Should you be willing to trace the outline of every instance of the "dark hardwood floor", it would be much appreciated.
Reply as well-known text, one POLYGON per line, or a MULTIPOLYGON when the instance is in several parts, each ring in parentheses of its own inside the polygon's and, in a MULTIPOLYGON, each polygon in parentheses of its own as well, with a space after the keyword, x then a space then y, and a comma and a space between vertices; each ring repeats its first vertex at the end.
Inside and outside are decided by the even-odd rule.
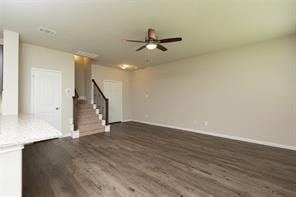
POLYGON ((264 196, 268 197, 279 196, 296 197, 296 152, 287 150, 219 138, 171 129, 132 122, 126 123, 112 125, 112 130, 110 134, 97 134, 74 140, 66 138, 32 144, 25 147, 23 157, 23 197, 62 197, 66 196, 73 197, 103 196, 107 197, 120 196, 137 196, 141 197, 152 196, 162 197, 187 196, 219 196, 223 197, 242 196, 264 196))

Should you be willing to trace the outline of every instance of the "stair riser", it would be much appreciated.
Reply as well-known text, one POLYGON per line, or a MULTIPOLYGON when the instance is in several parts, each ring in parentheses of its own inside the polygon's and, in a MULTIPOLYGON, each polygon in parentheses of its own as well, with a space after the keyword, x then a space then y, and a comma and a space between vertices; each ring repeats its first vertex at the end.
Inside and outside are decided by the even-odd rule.
POLYGON ((77 112, 78 111, 82 112, 87 111, 96 111, 94 109, 90 108, 78 108, 77 112))
POLYGON ((79 111, 78 109, 77 114, 80 115, 85 115, 90 114, 95 115, 96 113, 96 111, 95 110, 83 111, 79 111))
POLYGON ((91 107, 77 107, 78 110, 95 110, 91 107))
POLYGON ((79 125, 79 130, 82 131, 82 130, 85 131, 93 130, 98 129, 102 129, 105 127, 98 123, 96 124, 91 124, 79 125))
POLYGON ((78 119, 78 125, 91 124, 101 124, 100 120, 97 118, 92 118, 86 119, 88 118, 80 118, 82 119, 78 119))
POLYGON ((88 112, 78 112, 78 116, 99 116, 94 112, 96 111, 92 111, 88 112))
POLYGON ((80 137, 84 136, 91 135, 99 133, 104 133, 104 130, 93 130, 95 131, 87 132, 80 132, 79 136, 80 134, 80 137))

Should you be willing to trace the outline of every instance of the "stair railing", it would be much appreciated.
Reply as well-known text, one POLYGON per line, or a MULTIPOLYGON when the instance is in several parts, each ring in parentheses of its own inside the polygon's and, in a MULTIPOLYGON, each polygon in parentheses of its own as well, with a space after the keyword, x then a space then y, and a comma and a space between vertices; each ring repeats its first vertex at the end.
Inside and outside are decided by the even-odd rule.
POLYGON ((109 125, 109 100, 105 96, 99 87, 94 79, 92 79, 93 85, 93 104, 95 104, 97 109, 99 109, 99 113, 101 113, 103 117, 102 117, 105 121, 105 125, 109 125))
POLYGON ((77 108, 78 100, 79 96, 77 91, 75 88, 75 96, 71 97, 73 98, 73 121, 74 131, 78 130, 78 126, 77 115, 77 108))

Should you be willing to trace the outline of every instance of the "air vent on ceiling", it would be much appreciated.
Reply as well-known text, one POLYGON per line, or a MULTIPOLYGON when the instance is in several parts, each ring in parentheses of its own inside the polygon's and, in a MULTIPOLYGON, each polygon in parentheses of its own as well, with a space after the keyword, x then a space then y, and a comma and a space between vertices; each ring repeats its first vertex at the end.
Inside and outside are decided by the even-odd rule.
POLYGON ((52 36, 54 36, 56 33, 57 32, 53 30, 45 27, 39 27, 38 31, 45 34, 52 36))
POLYGON ((46 34, 52 36, 56 35, 57 32, 51 29, 44 27, 39 27, 38 30, 40 33, 46 34))
POLYGON ((92 53, 84 51, 78 50, 80 51, 76 51, 75 54, 76 55, 86 57, 93 59, 94 59, 99 56, 99 55, 92 53))

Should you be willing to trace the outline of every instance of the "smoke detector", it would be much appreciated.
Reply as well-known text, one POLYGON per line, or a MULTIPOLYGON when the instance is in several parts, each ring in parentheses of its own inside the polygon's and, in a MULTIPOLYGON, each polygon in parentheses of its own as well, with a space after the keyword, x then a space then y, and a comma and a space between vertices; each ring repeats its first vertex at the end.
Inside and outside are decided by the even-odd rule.
POLYGON ((45 27, 39 27, 38 30, 40 33, 46 34, 52 36, 54 36, 56 33, 57 32, 53 30, 45 27))
POLYGON ((91 59, 94 59, 100 55, 92 53, 85 51, 78 50, 80 51, 76 51, 75 54, 75 55, 80 56, 87 57, 91 59))

